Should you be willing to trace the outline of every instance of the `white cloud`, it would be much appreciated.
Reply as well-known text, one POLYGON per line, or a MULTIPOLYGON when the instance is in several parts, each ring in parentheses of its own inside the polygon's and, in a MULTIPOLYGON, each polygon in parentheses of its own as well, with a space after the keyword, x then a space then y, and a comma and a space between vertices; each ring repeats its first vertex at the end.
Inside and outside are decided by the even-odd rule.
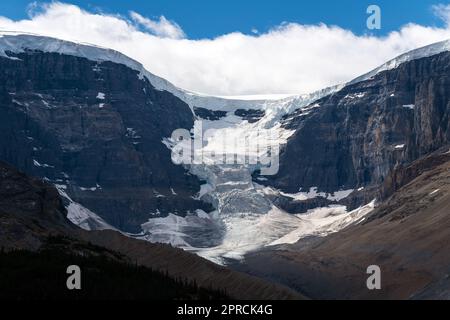
POLYGON ((148 70, 169 80, 179 87, 198 92, 221 95, 265 94, 280 93, 304 93, 349 80, 365 72, 406 51, 425 45, 450 38, 449 16, 450 6, 435 6, 434 10, 446 22, 446 26, 441 28, 409 24, 384 37, 368 36, 358 36, 347 30, 323 24, 317 25, 284 24, 264 33, 248 35, 240 33, 231 33, 212 39, 193 40, 184 38, 184 33, 179 26, 163 17, 156 21, 151 20, 133 12, 127 17, 85 11, 74 5, 52 2, 37 9, 34 5, 29 19, 15 21, 0 16, 0 29, 32 32, 74 41, 86 42, 118 50, 143 63, 148 70))
POLYGON ((146 18, 139 14, 131 10, 130 14, 131 18, 137 23, 145 27, 147 30, 156 35, 164 38, 167 37, 167 38, 180 39, 186 37, 183 31, 178 24, 167 20, 164 16, 160 16, 159 21, 156 21, 146 18))
POLYGON ((446 23, 447 27, 450 26, 450 4, 438 4, 432 6, 432 9, 435 15, 441 19, 446 23))

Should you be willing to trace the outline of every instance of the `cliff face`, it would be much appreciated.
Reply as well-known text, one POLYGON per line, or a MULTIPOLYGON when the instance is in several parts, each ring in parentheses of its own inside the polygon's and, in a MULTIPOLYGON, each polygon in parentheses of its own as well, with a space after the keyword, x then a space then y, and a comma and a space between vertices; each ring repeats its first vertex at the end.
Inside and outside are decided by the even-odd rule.
POLYGON ((280 157, 280 169, 278 174, 270 179, 269 183, 285 191, 296 192, 301 188, 305 190, 314 187, 327 192, 381 184, 392 169, 397 165, 409 163, 423 155, 450 143, 450 52, 446 52, 437 55, 407 62, 392 70, 381 72, 368 80, 347 86, 339 92, 320 99, 306 109, 299 110, 284 119, 284 126, 297 130, 289 140, 280 157))
POLYGON ((33 250, 39 248, 48 236, 52 233, 54 234, 61 233, 71 234, 75 229, 65 216, 65 209, 56 189, 39 179, 27 177, 26 175, 18 172, 10 166, 0 162, 0 247, 6 248, 27 249, 33 250))
POLYGON ((445 149, 423 157, 406 166, 395 169, 386 181, 396 181, 394 188, 391 182, 385 184, 385 189, 390 189, 393 193, 362 221, 343 230, 325 237, 317 237, 305 238, 294 244, 268 248, 247 255, 244 263, 234 267, 239 270, 250 272, 254 275, 273 280, 300 291, 313 299, 450 299, 450 279, 448 273, 450 266, 450 257, 448 246, 450 235, 450 153, 445 149), (369 276, 366 271, 369 265, 378 265, 381 270, 381 290, 367 290, 366 281, 369 276))
POLYGON ((155 90, 149 82, 135 71, 123 65, 107 62, 96 62, 83 58, 55 53, 46 53, 35 51, 28 51, 18 54, 8 53, 13 59, 0 57, 0 126, 2 133, 0 140, 0 158, 31 175, 45 178, 64 187, 71 198, 96 213, 113 226, 125 231, 135 232, 151 216, 165 215, 170 212, 181 215, 199 208, 208 210, 210 206, 191 198, 199 189, 199 181, 187 173, 183 168, 172 163, 170 152, 162 142, 163 138, 170 137, 173 130, 180 128, 190 129, 193 125, 193 114, 186 104, 168 92, 155 90))

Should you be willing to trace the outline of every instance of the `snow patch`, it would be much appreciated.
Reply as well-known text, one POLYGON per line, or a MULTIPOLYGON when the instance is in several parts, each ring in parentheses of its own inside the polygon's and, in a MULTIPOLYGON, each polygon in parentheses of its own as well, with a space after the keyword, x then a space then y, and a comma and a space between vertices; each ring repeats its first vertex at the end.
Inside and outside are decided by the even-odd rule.
POLYGON ((69 203, 66 205, 67 213, 67 218, 73 223, 81 228, 85 230, 103 230, 107 229, 114 230, 118 231, 118 230, 106 222, 100 217, 91 211, 80 204, 72 200, 68 195, 66 191, 68 186, 61 184, 54 184, 60 195, 69 203))
POLYGON ((39 163, 37 160, 33 159, 33 162, 34 166, 48 168, 54 168, 54 166, 50 165, 44 163, 44 164, 39 163))
POLYGON ((347 197, 354 191, 354 189, 342 190, 330 193, 320 192, 318 192, 318 188, 316 187, 311 187, 308 192, 299 192, 295 194, 291 194, 282 192, 278 192, 282 195, 291 198, 295 200, 302 201, 319 197, 325 198, 332 201, 339 201, 346 198, 347 197))
POLYGON ((347 84, 352 84, 370 79, 376 75, 381 72, 390 70, 395 69, 404 63, 409 61, 436 55, 443 52, 450 51, 450 40, 444 40, 446 41, 439 42, 420 48, 410 51, 395 58, 382 65, 371 71, 361 76, 356 78, 347 84))
POLYGON ((437 189, 428 194, 431 195, 435 194, 440 191, 440 189, 437 189))
POLYGON ((200 186, 200 190, 198 194, 194 199, 199 200, 206 194, 207 194, 214 190, 214 188, 211 184, 205 183, 207 184, 203 184, 200 186))
POLYGON ((352 100, 357 99, 364 97, 366 93, 362 92, 358 93, 347 94, 344 98, 344 99, 348 100, 352 100))
POLYGON ((126 135, 128 138, 135 139, 139 139, 142 137, 138 135, 136 130, 133 128, 129 127, 127 128, 126 129, 126 135))
POLYGON ((220 214, 216 211, 209 214, 199 210, 192 214, 182 217, 172 214, 162 218, 152 218, 146 223, 142 225, 143 234, 138 238, 153 242, 168 243, 195 253, 218 264, 225 264, 227 259, 243 259, 246 253, 269 246, 294 243, 307 236, 325 236, 331 233, 337 232, 350 225, 361 221, 363 217, 374 209, 375 201, 347 213, 346 206, 333 206, 311 210, 304 214, 290 214, 273 206, 266 214, 249 213, 231 214, 220 214), (216 241, 217 246, 210 246, 216 241))
POLYGON ((82 191, 95 191, 101 189, 101 188, 98 184, 94 187, 87 187, 89 188, 83 187, 78 188, 82 191))
POLYGON ((352 211, 348 212, 344 206, 332 206, 324 208, 318 208, 310 210, 305 214, 295 215, 304 221, 304 223, 296 229, 283 237, 269 244, 270 245, 291 244, 296 242, 303 238, 310 236, 317 236, 322 237, 337 232, 354 223, 358 223, 369 213, 375 208, 375 199, 373 201, 352 211))

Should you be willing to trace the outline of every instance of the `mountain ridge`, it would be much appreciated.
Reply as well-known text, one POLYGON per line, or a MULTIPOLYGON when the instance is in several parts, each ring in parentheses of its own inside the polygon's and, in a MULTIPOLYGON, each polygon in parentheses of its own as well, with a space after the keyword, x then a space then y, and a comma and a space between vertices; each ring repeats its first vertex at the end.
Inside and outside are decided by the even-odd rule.
POLYGON ((448 56, 446 42, 419 49, 390 62, 363 81, 324 89, 318 92, 274 101, 237 101, 197 95, 157 82, 161 79, 150 74, 137 62, 115 51, 27 35, 7 36, 0 37, 0 44, 7 57, 0 57, 2 65, 1 107, 6 115, 0 124, 7 134, 0 139, 0 157, 30 174, 40 176, 56 185, 77 223, 83 224, 86 228, 110 226, 137 238, 172 244, 198 253, 214 261, 242 257, 243 253, 259 249, 301 232, 327 234, 339 231, 352 217, 358 220, 360 216, 351 212, 367 213, 368 205, 378 196, 381 183, 397 164, 405 164, 445 144, 447 136, 445 93, 448 56), (259 133, 276 134, 275 142, 281 147, 279 172, 276 176, 260 177, 256 166, 239 165, 231 167, 203 162, 198 165, 175 166, 171 160, 171 132, 181 127, 195 135, 197 131, 212 129, 218 134, 193 152, 202 152, 210 147, 220 155, 220 133, 229 133, 254 144, 266 145, 270 139, 261 139, 259 133), (333 215, 338 219, 326 231, 320 227, 333 215), (312 216, 305 218, 301 214, 321 207, 312 216), (312 228, 301 229, 305 223, 312 228))

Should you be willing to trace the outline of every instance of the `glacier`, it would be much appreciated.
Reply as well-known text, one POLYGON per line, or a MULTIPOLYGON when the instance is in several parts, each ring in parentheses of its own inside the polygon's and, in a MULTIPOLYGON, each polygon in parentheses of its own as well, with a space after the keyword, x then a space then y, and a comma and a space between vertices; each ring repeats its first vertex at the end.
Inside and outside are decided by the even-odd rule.
MULTIPOLYGON (((324 236, 342 229, 351 224, 361 222, 375 206, 375 201, 349 212, 346 207, 338 205, 313 209, 304 214, 290 214, 276 207, 269 199, 269 195, 277 194, 296 200, 302 200, 320 197, 337 200, 346 198, 353 190, 337 190, 331 193, 321 193, 317 189, 301 190, 293 194, 287 194, 275 189, 264 187, 253 181, 252 175, 258 166, 251 163, 216 163, 217 155, 236 155, 236 159, 258 158, 262 151, 274 144, 283 146, 294 132, 281 126, 281 118, 302 107, 306 111, 320 106, 313 103, 318 99, 338 91, 347 85, 366 80, 381 72, 396 68, 402 63, 450 50, 450 40, 441 42, 406 53, 351 81, 311 93, 276 97, 215 97, 187 91, 176 87, 168 81, 147 71, 142 64, 116 51, 88 44, 70 42, 38 35, 0 31, 0 56, 16 59, 10 52, 19 53, 29 49, 78 56, 97 62, 108 61, 125 65, 137 72, 140 79, 146 78, 158 90, 167 90, 187 103, 195 115, 194 106, 211 110, 226 111, 226 116, 218 120, 203 120, 198 117, 190 133, 194 136, 199 132, 209 131, 209 135, 194 146, 193 152, 201 161, 185 166, 189 172, 206 181, 196 198, 212 203, 216 210, 208 213, 201 210, 187 213, 184 218, 170 213, 167 217, 152 218, 142 225, 142 233, 130 235, 146 241, 168 243, 195 253, 219 264, 226 264, 228 259, 242 259, 246 253, 265 247, 293 243, 307 236, 324 236), (254 124, 234 114, 237 109, 264 111, 264 116, 254 124), (235 140, 245 141, 245 145, 235 145, 235 140)), ((59 192, 68 203, 69 220, 85 229, 115 229, 95 214, 69 198, 63 186, 57 186, 59 192)), ((175 142, 169 137, 161 142, 172 149, 175 142)), ((102 101, 104 96, 100 91, 97 98, 102 101)))

